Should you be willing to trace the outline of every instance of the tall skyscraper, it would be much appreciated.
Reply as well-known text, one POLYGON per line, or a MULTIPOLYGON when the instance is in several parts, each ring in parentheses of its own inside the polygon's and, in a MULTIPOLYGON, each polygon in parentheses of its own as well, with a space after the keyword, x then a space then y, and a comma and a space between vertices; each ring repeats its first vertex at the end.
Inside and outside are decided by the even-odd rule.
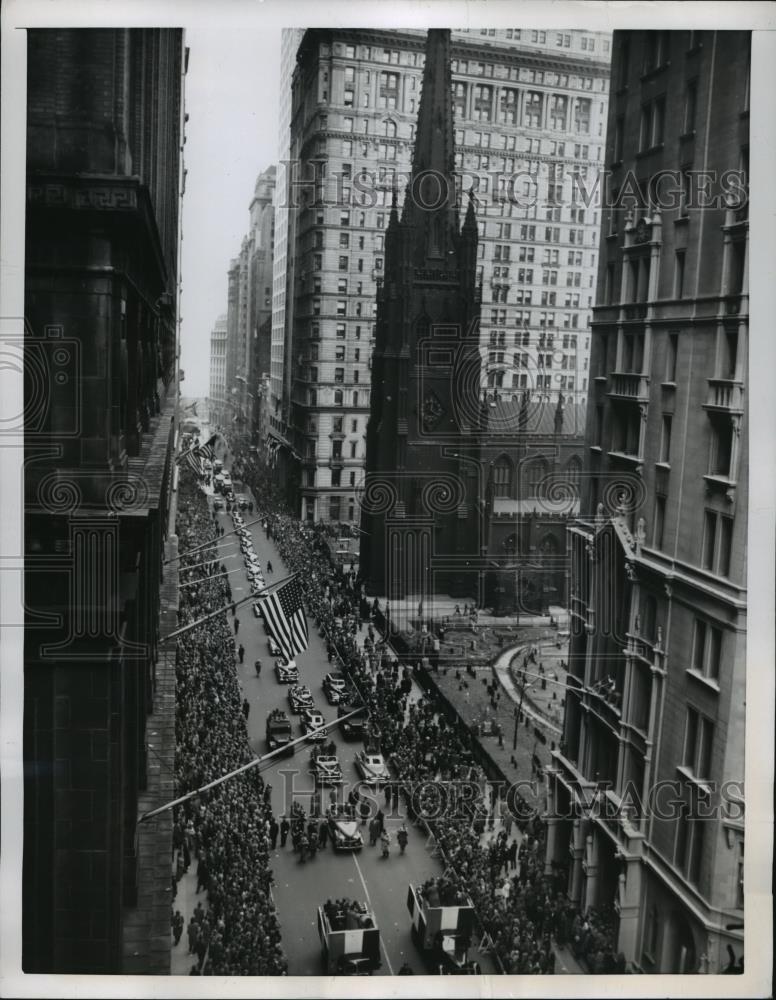
MULTIPOLYGON (((369 408, 369 362, 374 343, 376 293, 384 272, 386 227, 394 178, 401 189, 409 173, 423 66, 423 31, 315 30, 304 32, 293 77, 283 76, 280 93, 293 90, 293 107, 289 115, 291 168, 279 190, 286 197, 276 219, 277 236, 288 247, 276 258, 273 331, 273 429, 287 462, 293 502, 305 519, 350 520, 363 461, 366 418, 369 408), (331 479, 329 424, 340 413, 349 429, 344 447, 358 462, 338 486, 331 479)), ((599 210, 588 198, 600 170, 607 97, 609 38, 601 34, 485 29, 451 33, 452 88, 458 186, 475 194, 479 229, 478 276, 483 288, 480 345, 483 357, 482 389, 503 397, 538 388, 550 397, 583 395, 587 388, 588 326, 596 271, 599 210)), ((285 74, 294 67, 284 50, 285 74)))
POLYGON ((27 973, 169 973, 169 873, 172 820, 169 814, 147 825, 137 825, 142 802, 171 795, 174 754, 174 654, 160 644, 164 549, 170 524, 176 429, 180 220, 184 115, 183 82, 188 56, 181 30, 28 30, 27 209, 25 295, 25 566, 23 968, 27 973), (148 740, 148 719, 158 735, 148 740))
POLYGON ((210 373, 209 394, 211 419, 222 425, 225 418, 226 388, 227 325, 227 314, 218 317, 211 332, 210 343, 210 373))
POLYGON ((566 870, 569 896, 583 907, 609 908, 620 949, 636 971, 718 973, 743 955, 744 766, 747 502, 748 205, 750 34, 745 31, 615 32, 606 152, 612 206, 604 213, 593 339, 582 510, 588 513, 571 528, 571 644, 563 742, 549 773, 547 870, 566 870))
MULTIPOLYGON (((418 595, 422 601, 438 591, 466 597, 476 586, 476 562, 480 552, 482 522, 474 515, 483 491, 479 476, 480 420, 479 292, 476 285, 477 221, 471 198, 461 227, 456 196, 449 30, 431 29, 428 34, 411 176, 404 197, 400 221, 394 191, 385 244, 385 283, 379 286, 375 345, 372 361, 372 404, 367 428, 366 476, 362 510, 361 568, 371 593, 391 598, 418 595), (440 553, 448 558, 444 568, 433 564, 440 553)), ((334 416, 331 426, 333 476, 348 468, 348 457, 341 452, 348 432, 341 416, 334 416)))

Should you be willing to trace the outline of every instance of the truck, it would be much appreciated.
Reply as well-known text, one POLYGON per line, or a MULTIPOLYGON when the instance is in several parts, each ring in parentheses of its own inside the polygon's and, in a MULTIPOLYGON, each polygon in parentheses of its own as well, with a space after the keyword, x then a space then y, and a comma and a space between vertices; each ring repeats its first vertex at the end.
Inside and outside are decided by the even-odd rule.
POLYGON ((341 899, 334 902, 328 901, 317 909, 318 928, 322 951, 322 958, 326 973, 337 975, 368 975, 381 967, 380 950, 380 933, 373 913, 364 903, 347 899, 341 899))
POLYGON ((292 727, 291 722, 285 712, 280 709, 275 709, 267 716, 266 729, 266 739, 269 752, 286 747, 286 754, 293 755, 294 749, 290 745, 292 738, 292 727))
POLYGON ((421 952, 425 963, 434 974, 479 974, 479 963, 468 961, 468 950, 475 924, 475 911, 470 896, 459 891, 451 898, 440 898, 438 894, 424 892, 425 886, 410 884, 408 888, 407 905, 412 921, 411 934, 413 941, 421 952))

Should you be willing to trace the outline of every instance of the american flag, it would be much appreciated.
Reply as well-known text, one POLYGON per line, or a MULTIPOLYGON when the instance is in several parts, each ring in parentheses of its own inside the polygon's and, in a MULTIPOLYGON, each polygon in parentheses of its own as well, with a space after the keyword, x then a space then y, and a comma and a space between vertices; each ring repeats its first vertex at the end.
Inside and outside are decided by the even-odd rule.
POLYGON ((270 594, 259 598, 259 607, 263 614, 268 630, 280 648, 286 660, 292 660, 294 656, 307 648, 309 644, 309 637, 307 623, 302 601, 302 592, 296 575, 290 581, 270 594))
POLYGON ((196 476, 201 477, 205 475, 204 465, 204 461, 208 460, 212 461, 215 456, 215 444, 218 438, 219 434, 214 434, 205 444, 190 449, 178 456, 177 461, 185 460, 196 476))

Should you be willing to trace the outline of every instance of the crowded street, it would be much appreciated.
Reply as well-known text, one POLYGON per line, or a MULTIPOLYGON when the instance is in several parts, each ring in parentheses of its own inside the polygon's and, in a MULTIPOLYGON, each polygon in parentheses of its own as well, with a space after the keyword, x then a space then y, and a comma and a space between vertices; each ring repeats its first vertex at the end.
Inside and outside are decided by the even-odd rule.
MULTIPOLYGON (((442 972, 437 959, 415 945, 408 896, 410 885, 460 886, 472 899, 477 925, 466 941, 466 968, 483 972, 580 972, 579 959, 615 966, 603 921, 571 911, 543 873, 541 824, 512 816, 501 800, 489 794, 484 775, 470 760, 466 738, 452 730, 373 627, 367 603, 357 589, 355 571, 333 570, 299 523, 270 509, 271 502, 234 480, 246 508, 239 513, 218 502, 210 484, 182 480, 178 528, 182 529, 181 607, 190 607, 180 622, 195 621, 223 606, 228 610, 183 636, 181 649, 206 630, 220 638, 207 640, 214 663, 200 655, 200 662, 223 687, 215 696, 217 706, 228 705, 224 721, 229 737, 243 746, 232 758, 236 767, 268 753, 267 718, 279 709, 290 719, 293 756, 276 755, 219 787, 187 801, 177 824, 193 822, 197 878, 192 892, 194 860, 191 850, 180 874, 182 914, 187 930, 173 949, 173 962, 182 973, 217 975, 228 955, 241 968, 273 967, 285 975, 315 975, 323 972, 317 917, 318 907, 345 898, 365 903, 380 930, 380 974, 442 972), (325 753, 338 759, 342 782, 320 786, 313 775, 312 745, 289 701, 290 683, 279 683, 265 623, 256 612, 242 554, 249 545, 266 587, 300 572, 306 593, 310 645, 296 656, 297 683, 308 686, 314 707, 328 724, 337 719, 337 707, 329 702, 325 680, 330 671, 343 671, 369 709, 367 726, 391 767, 388 785, 365 786, 354 763, 362 741, 346 740, 339 724, 325 731, 325 753), (254 842, 235 842, 230 864, 237 866, 236 877, 259 889, 259 904, 243 889, 241 903, 213 891, 216 869, 198 830, 202 814, 221 809, 226 798, 226 812, 254 842), (363 845, 355 850, 333 850, 326 813, 334 807, 352 810, 363 845), (440 815, 434 809, 434 784, 449 778, 467 779, 473 790, 474 810, 454 806, 440 815), (232 936, 221 913, 230 908, 242 931, 232 936), (239 943, 245 937, 259 944, 259 954, 241 955, 239 943), (229 786, 238 783, 249 794, 238 804, 229 786), (206 560, 200 545, 217 538, 206 560), (251 855, 258 863, 249 877, 245 867, 251 855)), ((228 865, 220 869, 219 888, 234 878, 228 865)), ((199 773, 208 782, 219 776, 216 768, 199 773)), ((187 736, 201 750, 200 733, 187 736)))

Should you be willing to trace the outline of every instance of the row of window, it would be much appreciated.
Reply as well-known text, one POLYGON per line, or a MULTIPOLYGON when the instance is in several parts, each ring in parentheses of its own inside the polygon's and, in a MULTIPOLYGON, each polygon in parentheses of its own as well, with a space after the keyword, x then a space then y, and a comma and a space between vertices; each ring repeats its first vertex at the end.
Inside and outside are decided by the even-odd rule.
MULTIPOLYGON (((489 388, 531 389, 532 391, 547 390, 569 392, 578 391, 579 384, 575 376, 564 375, 561 371, 550 374, 519 373, 513 372, 511 376, 511 386, 505 385, 506 377, 509 373, 502 368, 495 368, 488 371, 487 384, 489 388)), ((584 394, 587 390, 587 378, 582 380, 581 390, 584 394)))
MULTIPOLYGON (((491 330, 489 334, 489 345, 506 347, 507 337, 506 331, 491 330)), ((576 352, 578 341, 577 334, 567 334, 557 339, 564 350, 571 350, 576 352)), ((536 340, 537 346, 542 349, 555 349, 555 337, 550 334, 540 334, 536 340)), ((514 333, 514 345, 529 346, 533 338, 528 330, 514 333)), ((589 350, 589 338, 585 338, 585 350, 589 350)))
MULTIPOLYGON (((346 380, 345 377, 345 369, 337 366, 334 370, 334 384, 344 384, 346 380)), ((316 384, 319 380, 319 370, 316 366, 311 366, 308 371, 308 381, 316 384)), ((360 379, 360 371, 353 368, 351 377, 348 381, 354 383, 359 383, 360 379)))
MULTIPOLYGON (((555 367, 561 370, 576 369, 577 359, 575 354, 564 354, 559 353, 537 353, 536 358, 536 366, 541 369, 550 370, 555 362, 555 367)), ((527 353, 512 355, 512 367, 527 369, 531 364, 531 358, 527 353)), ((505 352, 499 351, 491 351, 488 355, 488 364, 505 364, 505 352)))
MULTIPOLYGON (((318 389, 308 389, 307 398, 307 404, 312 407, 318 407, 318 389)), ((335 389, 333 395, 333 404, 337 406, 345 406, 344 391, 340 389, 335 389)), ((352 404, 353 408, 359 408, 359 391, 354 391, 352 395, 352 404)), ((367 405, 366 402, 362 405, 367 405)))

